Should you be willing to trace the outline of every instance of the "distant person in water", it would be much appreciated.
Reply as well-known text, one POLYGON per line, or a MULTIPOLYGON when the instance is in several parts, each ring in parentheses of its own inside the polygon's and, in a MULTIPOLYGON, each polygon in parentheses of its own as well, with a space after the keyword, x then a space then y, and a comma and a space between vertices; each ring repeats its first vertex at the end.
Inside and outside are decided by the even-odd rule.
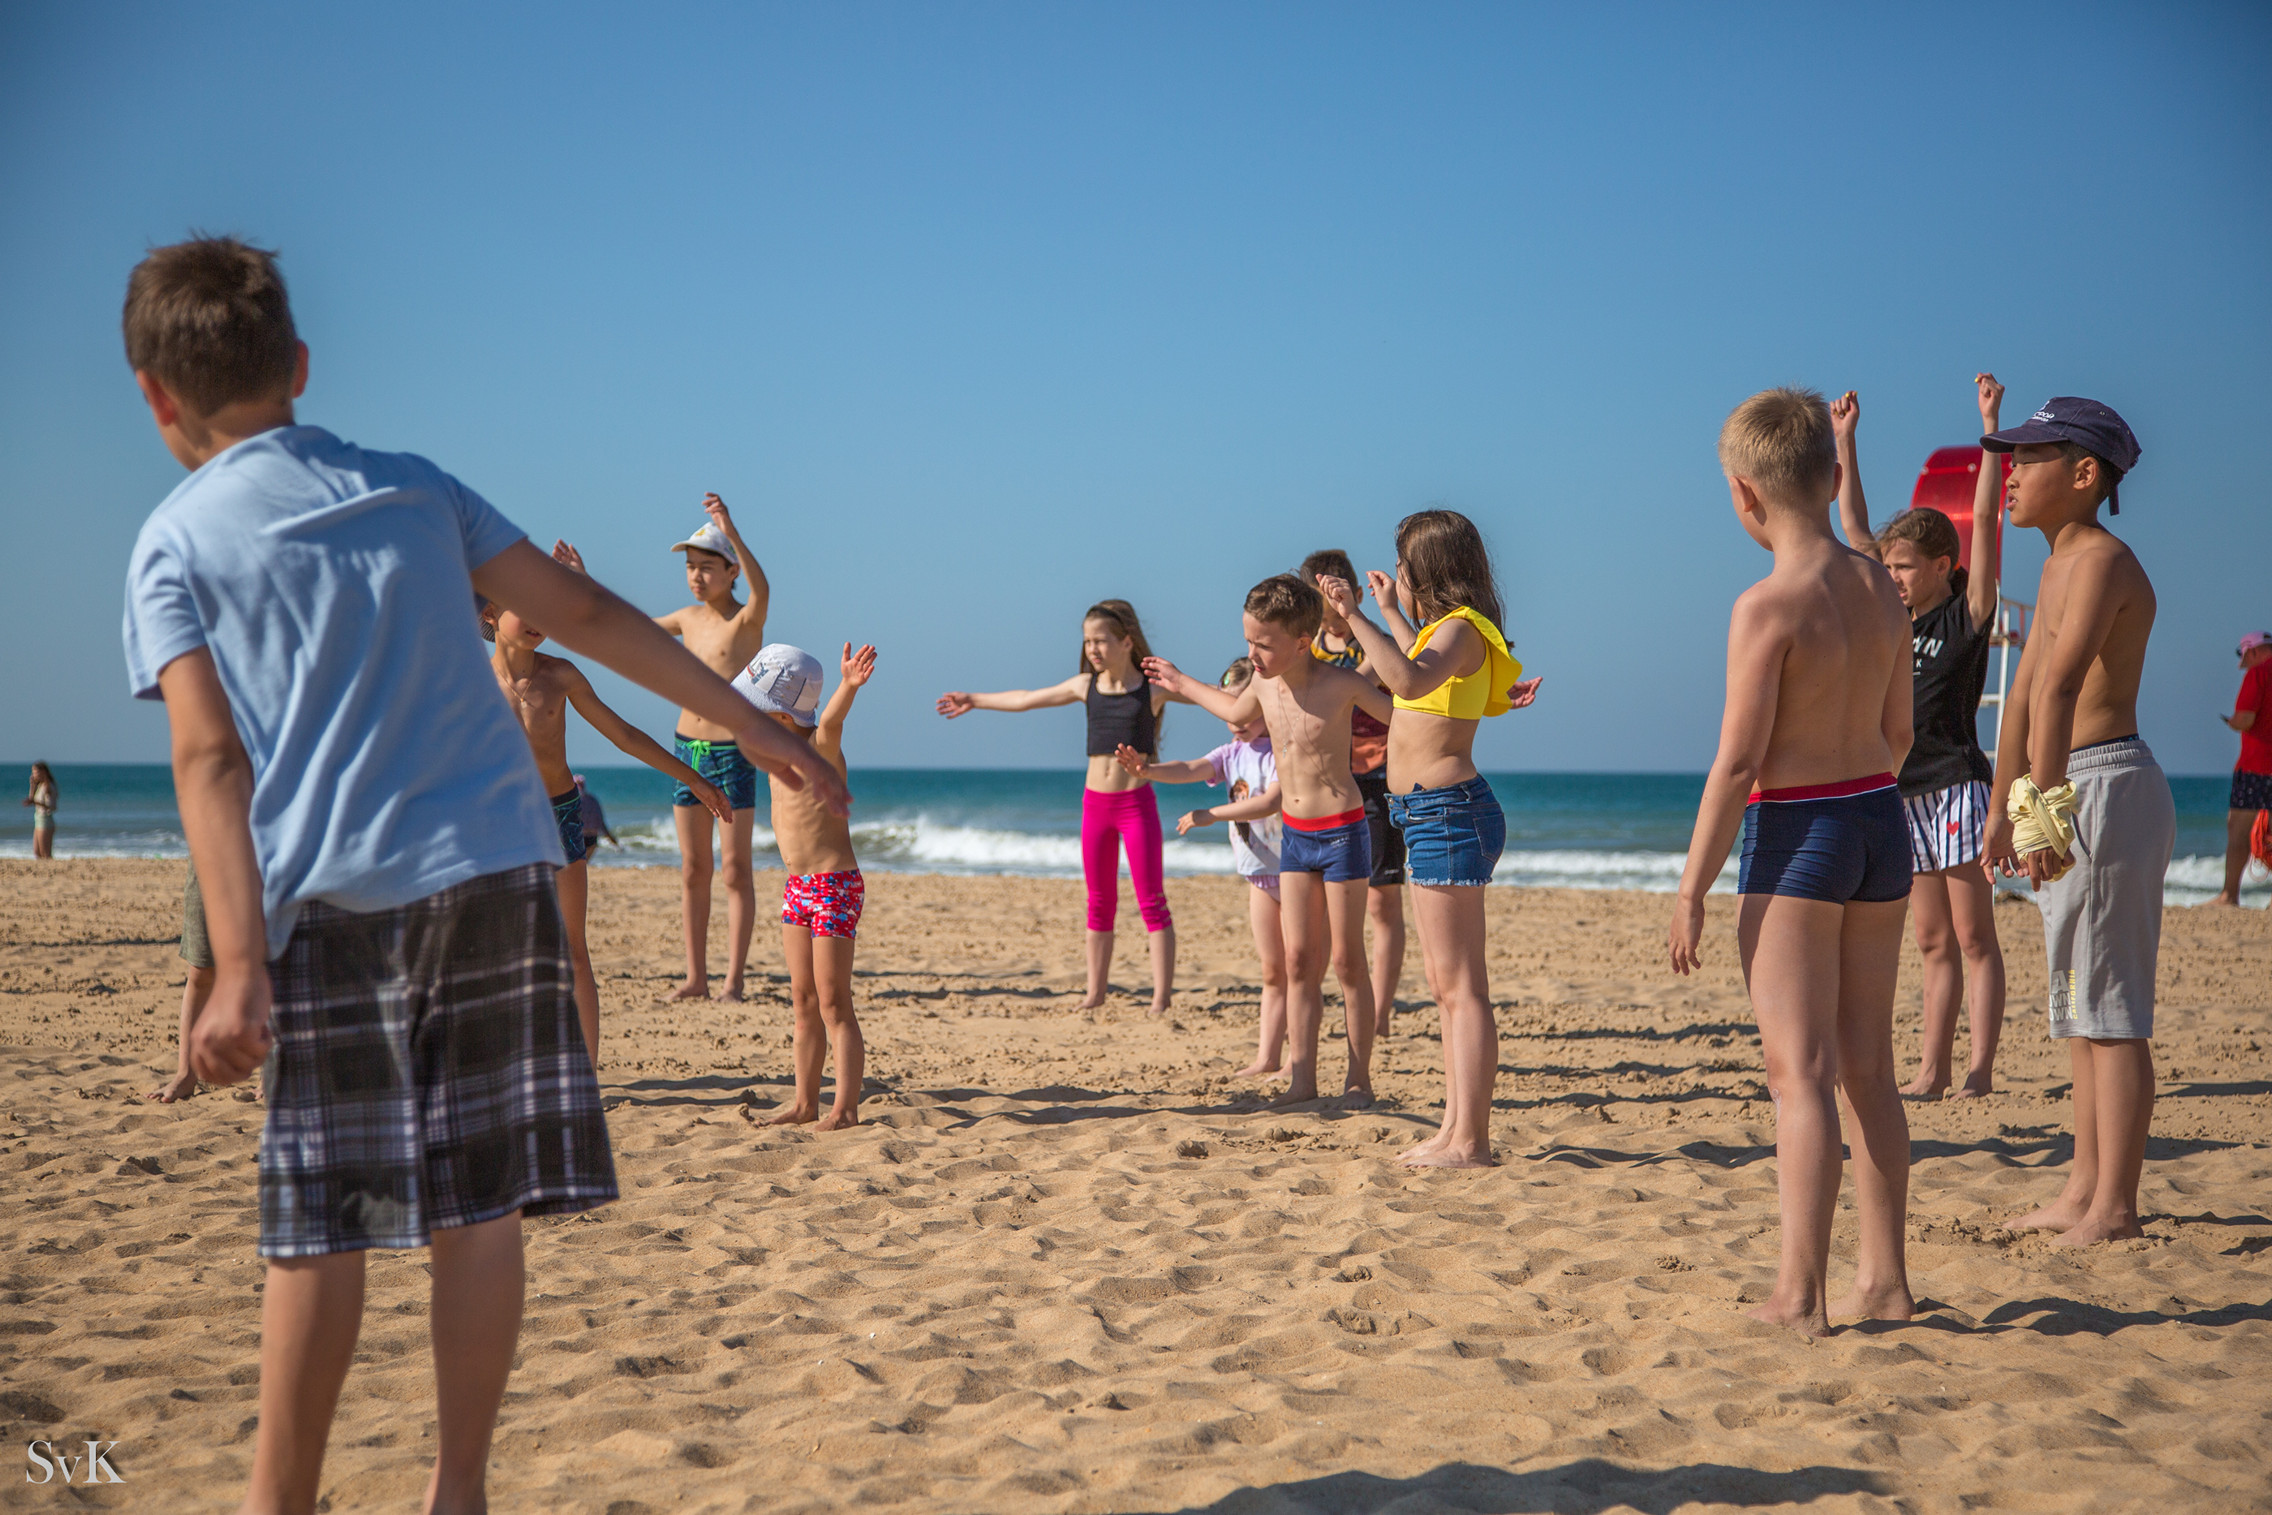
POLYGON ((31 769, 29 795, 22 803, 33 808, 33 856, 40 860, 53 860, 54 818, 58 802, 59 790, 49 765, 43 761, 35 761, 31 769))
POLYGON ((2272 707, 2272 632, 2256 631, 2243 637, 2236 650, 2243 676, 2233 713, 2223 718, 2227 726, 2240 735, 2240 755, 2232 776, 2228 805, 2228 833, 2223 887, 2212 903, 2237 907, 2244 873, 2251 851, 2251 835, 2259 812, 2272 810, 2272 718, 2266 714, 2272 707))
MULTIPOLYGON (((702 502, 709 521, 671 550, 684 553, 687 582, 695 603, 655 619, 706 666, 728 681, 744 671, 763 643, 770 598, 768 579, 740 535, 723 500, 713 492, 702 502), (747 601, 735 598, 737 585, 747 594, 747 601)), ((715 823, 728 894, 729 964, 720 999, 736 1002, 743 997, 747 955, 757 910, 751 855, 757 769, 735 743, 731 729, 690 709, 681 709, 676 732, 675 755, 726 795, 734 819, 715 823)), ((712 820, 699 796, 682 782, 674 792, 674 821, 682 859, 682 897, 687 975, 671 999, 708 998, 707 950, 713 875, 712 820)))
POLYGON ((610 844, 622 846, 608 826, 603 806, 591 789, 584 775, 576 773, 573 777, 580 800, 580 816, 585 835, 594 845, 603 840, 610 844))
MULTIPOLYGON (((482 636, 494 645, 490 667, 527 739, 549 798, 566 862, 554 879, 568 940, 577 1009, 586 1049, 596 1071, 599 1060, 599 997, 586 931, 589 880, 586 863, 589 847, 583 820, 585 796, 568 770, 565 746, 568 710, 571 706, 622 752, 679 781, 722 826, 732 827, 735 813, 720 790, 604 704, 576 664, 539 651, 546 635, 512 612, 482 600, 478 610, 482 636)), ((581 556, 562 540, 552 550, 554 560, 579 573, 586 572, 581 556)))
MULTIPOLYGON (((1841 475, 1839 510, 1848 543, 1883 562, 1911 616, 1914 741, 1897 777, 1912 855, 1912 905, 1923 970, 1922 1057, 1918 1076, 1900 1091, 1907 1097, 1938 1100, 1951 1088, 1955 1023, 1969 991, 1970 1055, 1967 1073, 1953 1098, 1988 1095, 2005 1010, 2005 971, 1994 916, 1994 886, 1978 864, 1987 817, 1992 766, 1977 740, 1977 720, 1997 613, 2001 466, 1998 457, 1984 451, 1977 469, 1970 569, 1957 566, 1961 545, 1952 520, 1931 507, 1903 511, 1873 536, 1858 469, 1858 396, 1850 391, 1831 406, 1841 475)), ((1997 430, 2003 388, 1990 373, 1974 379, 1983 435, 1997 430)))
POLYGON ((1151 653, 1140 622, 1130 602, 1114 599, 1096 603, 1084 614, 1079 672, 1060 683, 1038 689, 979 693, 952 691, 938 697, 937 711, 951 720, 976 709, 1015 712, 1081 703, 1085 707, 1087 768, 1081 827, 1082 857, 1087 899, 1087 992, 1082 1009, 1101 1008, 1107 996, 1118 896, 1119 857, 1125 846, 1131 879, 1149 939, 1153 986, 1151 1014, 1165 1014, 1172 1002, 1176 941, 1164 885, 1164 845, 1156 798, 1149 783, 1125 769, 1115 754, 1125 745, 1147 759, 1157 759, 1160 716, 1171 695, 1166 686, 1148 680, 1141 664, 1151 653))

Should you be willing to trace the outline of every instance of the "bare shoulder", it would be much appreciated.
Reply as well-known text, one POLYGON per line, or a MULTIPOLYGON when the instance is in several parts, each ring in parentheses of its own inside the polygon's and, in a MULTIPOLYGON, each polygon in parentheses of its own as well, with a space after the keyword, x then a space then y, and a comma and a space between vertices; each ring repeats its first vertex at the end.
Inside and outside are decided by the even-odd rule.
POLYGON ((569 660, 540 652, 537 656, 538 675, 545 683, 564 689, 577 689, 587 685, 588 681, 576 664, 569 660))
POLYGON ((1749 637, 1787 633, 1802 617, 1800 597, 1793 586, 1771 575, 1758 581, 1737 596, 1731 608, 1729 623, 1731 636, 1749 637))

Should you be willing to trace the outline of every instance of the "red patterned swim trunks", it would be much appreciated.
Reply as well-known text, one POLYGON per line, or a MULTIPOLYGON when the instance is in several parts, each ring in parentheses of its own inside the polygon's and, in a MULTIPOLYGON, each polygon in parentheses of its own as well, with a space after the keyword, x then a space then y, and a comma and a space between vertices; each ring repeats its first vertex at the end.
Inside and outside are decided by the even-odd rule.
POLYGON ((785 882, 782 907, 782 924, 803 927, 816 937, 855 938, 864 903, 864 881, 861 873, 856 870, 789 876, 785 882))

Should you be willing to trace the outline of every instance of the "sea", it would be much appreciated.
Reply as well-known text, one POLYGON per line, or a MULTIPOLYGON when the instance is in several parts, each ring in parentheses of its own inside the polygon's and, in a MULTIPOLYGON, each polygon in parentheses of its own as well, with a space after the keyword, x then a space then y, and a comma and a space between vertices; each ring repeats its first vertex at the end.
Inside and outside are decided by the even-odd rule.
MULTIPOLYGON (((952 875, 1078 876, 1082 771, 873 768, 853 772, 855 840, 864 869, 952 875)), ((1520 772, 1487 775, 1507 814, 1508 842, 1494 881, 1510 887, 1565 887, 1672 892, 1681 874, 1704 775, 1520 772)), ((58 764, 57 854, 62 857, 180 857, 186 852, 167 765, 58 764)), ((583 776, 604 807, 615 845, 602 844, 592 855, 595 866, 676 866, 670 780, 645 767, 592 767, 583 776)), ((2164 887, 2167 903, 2206 902, 2221 885, 2227 775, 2172 778, 2178 809, 2178 838, 2164 887)), ((1231 873, 1231 855, 1221 826, 1175 837, 1174 818, 1221 795, 1205 786, 1154 786, 1166 833, 1165 868, 1175 875, 1231 873)), ((0 817, 0 857, 30 856, 32 811, 19 804, 0 817)), ((28 765, 0 765, 0 784, 20 797, 28 791, 28 765)), ((779 865, 762 810, 755 833, 759 865, 779 865)), ((2272 882, 2257 874, 2243 896, 2259 906, 2272 896, 2272 882)), ((1719 890, 1734 889, 1733 861, 1720 873, 1719 890)))

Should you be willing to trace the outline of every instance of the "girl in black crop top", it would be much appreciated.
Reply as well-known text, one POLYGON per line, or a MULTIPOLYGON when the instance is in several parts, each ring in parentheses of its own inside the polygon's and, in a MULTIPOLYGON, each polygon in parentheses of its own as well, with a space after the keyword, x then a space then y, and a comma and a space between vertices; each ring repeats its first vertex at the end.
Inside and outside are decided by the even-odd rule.
POLYGON ((1086 711, 1088 770, 1083 800, 1082 853, 1087 895, 1088 994, 1082 1009, 1098 1008, 1105 1002, 1118 894, 1119 859, 1123 848, 1149 939, 1154 988, 1152 1014, 1165 1014, 1172 1000, 1175 936, 1164 890, 1164 842, 1157 803, 1150 784, 1128 772, 1116 756, 1123 747, 1156 761, 1161 708, 1171 695, 1144 677, 1140 663, 1151 653, 1136 612, 1126 601, 1108 600, 1091 607, 1084 618, 1079 672, 1058 684, 1040 689, 978 693, 955 691, 940 696, 936 709, 950 720, 972 710, 1024 711, 1080 703, 1086 711))

